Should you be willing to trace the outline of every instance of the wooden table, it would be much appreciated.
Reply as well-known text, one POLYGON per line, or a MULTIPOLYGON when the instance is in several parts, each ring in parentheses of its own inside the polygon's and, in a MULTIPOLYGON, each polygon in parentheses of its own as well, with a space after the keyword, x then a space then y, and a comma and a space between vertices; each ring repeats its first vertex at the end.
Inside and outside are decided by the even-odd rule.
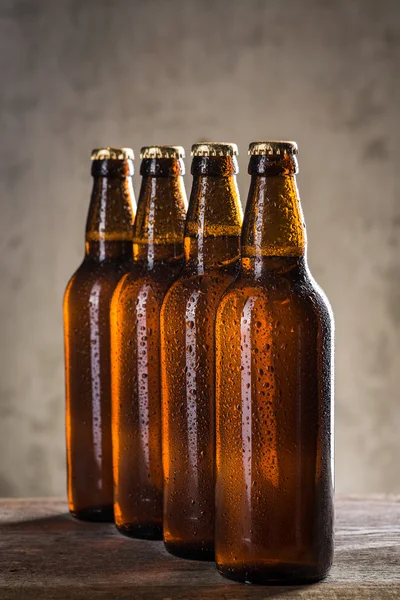
POLYGON ((164 549, 162 543, 134 540, 119 535, 112 524, 96 524, 77 521, 68 516, 66 501, 55 499, 0 499, 0 600, 16 599, 89 600, 93 598, 112 600, 142 599, 165 600, 180 599, 235 600, 268 598, 291 599, 366 599, 380 600, 400 598, 400 497, 374 497, 366 498, 338 498, 336 504, 336 546, 335 563, 329 578, 323 582, 309 586, 283 587, 252 586, 234 583, 224 579, 216 572, 213 564, 180 560, 169 555, 164 549))

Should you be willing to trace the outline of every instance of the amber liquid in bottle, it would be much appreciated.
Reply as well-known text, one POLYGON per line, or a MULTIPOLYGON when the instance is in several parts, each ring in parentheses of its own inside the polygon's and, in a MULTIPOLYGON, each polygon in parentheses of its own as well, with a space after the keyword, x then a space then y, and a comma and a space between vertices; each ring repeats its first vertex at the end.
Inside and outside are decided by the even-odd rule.
POLYGON ((293 154, 251 156, 249 168, 251 182, 242 235, 242 264, 240 274, 221 300, 216 319, 216 431, 217 465, 216 488, 216 559, 218 571, 229 578, 250 583, 291 583, 318 580, 326 575, 331 565, 333 552, 333 469, 332 465, 333 319, 329 303, 309 272, 306 260, 306 236, 296 182, 297 162, 293 154))
POLYGON ((143 158, 141 168, 142 181, 134 230, 134 262, 132 271, 122 279, 114 295, 111 312, 112 342, 113 438, 114 449, 115 521, 120 532, 130 536, 151 539, 162 539, 163 525, 163 486, 161 440, 161 380, 160 357, 160 308, 166 292, 177 276, 183 265, 183 237, 187 203, 183 179, 184 169, 182 148, 177 157, 143 158))
POLYGON ((186 558, 210 560, 214 558, 214 530, 215 400, 214 321, 216 309, 222 294, 237 274, 240 250, 241 209, 236 179, 237 161, 234 156, 195 156, 192 163, 193 182, 185 231, 185 265, 183 273, 167 294, 161 311, 162 345, 162 364, 164 503, 164 540, 167 550, 176 555, 186 558))
POLYGON ((66 416, 68 495, 69 508, 73 516, 83 519, 99 521, 113 521, 113 497, 111 419, 110 327, 109 313, 111 297, 119 280, 128 269, 132 259, 132 233, 135 204, 132 186, 133 164, 132 159, 105 159, 92 161, 92 172, 94 181, 86 229, 86 252, 83 262, 68 284, 64 298, 64 320, 66 376, 66 416))

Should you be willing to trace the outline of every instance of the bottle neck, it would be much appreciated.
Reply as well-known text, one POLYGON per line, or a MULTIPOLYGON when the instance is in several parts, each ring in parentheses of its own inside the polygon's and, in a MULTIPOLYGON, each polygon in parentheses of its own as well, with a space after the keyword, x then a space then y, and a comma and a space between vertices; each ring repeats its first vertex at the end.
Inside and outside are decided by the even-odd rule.
POLYGON ((224 157, 223 168, 218 172, 218 159, 214 158, 207 161, 199 156, 198 166, 193 160, 192 172, 194 176, 185 231, 185 258, 187 266, 190 270, 201 274, 210 269, 223 268, 237 261, 240 256, 240 236, 242 221, 242 211, 236 177, 237 168, 236 161, 231 157, 224 157), (204 167, 206 162, 212 174, 207 173, 204 167), (203 171, 199 174, 193 167, 203 171))
POLYGON ((86 256, 100 260, 124 258, 132 255, 133 224, 136 205, 132 184, 133 165, 132 161, 116 160, 99 160, 92 163, 93 186, 86 227, 86 256))
MULTIPOLYGON (((140 169, 143 175, 139 197, 137 213, 134 227, 133 248, 134 261, 143 262, 145 267, 151 269, 157 263, 163 262, 174 263, 183 260, 183 238, 187 204, 186 193, 181 173, 184 169, 175 169, 165 166, 166 170, 154 169, 159 175, 148 175, 151 165, 147 165, 149 169, 140 169)), ((158 164, 161 160, 179 163, 178 159, 157 159, 158 164)), ((151 161, 155 159, 147 159, 151 161)))
POLYGON ((277 268, 277 264, 289 266, 302 256, 305 261, 307 240, 303 215, 295 175, 269 175, 252 173, 252 175, 242 235, 242 254, 243 262, 249 269, 252 264, 254 270, 273 269, 277 268))

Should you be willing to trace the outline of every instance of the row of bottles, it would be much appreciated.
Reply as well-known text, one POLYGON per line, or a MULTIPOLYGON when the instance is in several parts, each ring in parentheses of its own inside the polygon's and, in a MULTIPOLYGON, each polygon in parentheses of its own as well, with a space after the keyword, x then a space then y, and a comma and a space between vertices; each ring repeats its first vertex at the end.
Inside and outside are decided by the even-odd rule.
POLYGON ((122 533, 139 538, 162 539, 171 553, 184 558, 215 559, 220 572, 228 577, 247 582, 304 581, 318 580, 328 572, 332 560, 333 492, 332 443, 333 319, 327 299, 310 274, 306 260, 306 235, 296 182, 298 148, 294 142, 259 142, 250 144, 250 187, 243 227, 236 175, 238 171, 236 144, 195 144, 192 149, 192 187, 187 215, 182 147, 166 146, 142 148, 141 183, 137 212, 132 188, 133 156, 131 149, 100 149, 92 154, 93 193, 86 228, 86 258, 67 286, 64 303, 66 363, 68 493, 71 513, 80 519, 113 520, 122 533))

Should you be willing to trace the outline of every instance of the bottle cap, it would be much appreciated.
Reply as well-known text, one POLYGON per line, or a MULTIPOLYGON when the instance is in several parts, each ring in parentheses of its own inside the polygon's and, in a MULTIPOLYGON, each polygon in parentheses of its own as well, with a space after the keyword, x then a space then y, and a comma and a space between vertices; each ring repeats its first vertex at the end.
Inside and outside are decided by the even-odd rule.
POLYGON ((273 140, 275 141, 258 141, 250 143, 248 153, 250 156, 277 155, 298 155, 298 147, 295 141, 279 141, 273 140))
POLYGON ((98 148, 93 150, 91 156, 91 160, 134 160, 134 151, 130 148, 124 148, 105 147, 103 148, 98 148))
POLYGON ((185 158, 185 151, 183 147, 179 146, 160 145, 156 146, 154 145, 152 146, 145 146, 141 148, 140 155, 141 159, 170 158, 185 158))
POLYGON ((232 143, 223 143, 205 142, 197 143, 192 146, 191 153, 192 157, 199 156, 238 156, 238 148, 236 144, 232 143))

